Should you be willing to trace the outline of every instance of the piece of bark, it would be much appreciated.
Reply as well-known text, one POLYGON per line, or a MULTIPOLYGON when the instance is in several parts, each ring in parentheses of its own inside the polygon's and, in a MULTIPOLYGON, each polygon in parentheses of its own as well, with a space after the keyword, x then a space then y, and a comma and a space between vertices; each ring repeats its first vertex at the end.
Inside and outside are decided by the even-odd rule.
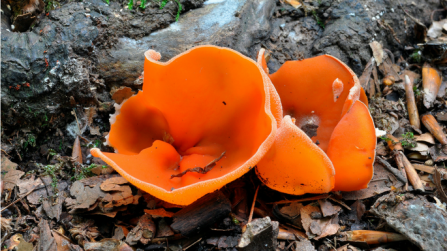
POLYGON ((277 243, 277 238, 279 231, 279 223, 275 221, 271 221, 269 217, 264 218, 256 219, 246 225, 246 231, 242 235, 237 246, 239 251, 247 251, 270 250, 275 250, 277 243))
POLYGON ((231 202, 224 196, 222 192, 218 191, 217 192, 206 195, 195 202, 174 214, 173 219, 173 223, 171 227, 176 233, 180 233, 185 236, 192 236, 202 230, 205 230, 216 222, 227 216, 231 211, 231 202))
POLYGON ((399 152, 402 158, 404 167, 405 167, 406 174, 409 181, 412 185, 415 190, 418 190, 424 192, 425 190, 423 185, 421 181, 419 176, 416 171, 412 165, 406 157, 402 152, 399 152))
POLYGON ((443 131, 443 129, 436 120, 433 115, 429 114, 426 114, 422 116, 422 122, 424 125, 430 132, 441 144, 446 145, 447 143, 447 138, 443 131))
POLYGON ((447 196, 445 192, 444 191, 443 187, 441 183, 441 174, 440 170, 444 171, 444 175, 445 173, 445 169, 442 169, 436 168, 433 176, 434 182, 436 186, 437 190, 437 194, 438 194, 440 199, 443 203, 447 203, 447 196))
MULTIPOLYGON (((429 166, 426 165, 413 163, 413 167, 417 170, 423 171, 430 174, 434 174, 436 169, 435 167, 429 166)), ((447 180, 447 169, 437 169, 439 173, 440 173, 442 178, 447 180)))
POLYGON ((405 80, 404 82, 406 94, 407 107, 409 116, 410 124, 417 128, 418 129, 420 129, 420 122, 419 115, 417 107, 413 90, 413 85, 410 79, 406 74, 405 76, 405 80))
POLYGON ((428 108, 432 107, 433 103, 435 100, 442 82, 442 79, 437 69, 436 69, 426 62, 423 66, 422 71, 422 82, 424 94, 423 103, 426 108, 428 108))
POLYGON ((396 241, 400 241, 407 240, 403 235, 396 233, 378 231, 368 230, 355 230, 353 231, 349 231, 343 232, 340 234, 344 237, 340 238, 341 241, 366 242, 368 244, 380 244, 392 242, 396 241))

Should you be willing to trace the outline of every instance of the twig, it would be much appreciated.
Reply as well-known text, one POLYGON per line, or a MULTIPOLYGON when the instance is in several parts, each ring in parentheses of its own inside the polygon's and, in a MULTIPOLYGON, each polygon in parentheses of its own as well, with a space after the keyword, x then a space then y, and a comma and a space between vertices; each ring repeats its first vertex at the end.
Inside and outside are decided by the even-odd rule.
POLYGON ((8 205, 0 210, 0 214, 2 212, 9 207, 13 205, 27 196, 35 190, 39 188, 39 189, 43 187, 38 186, 36 187, 35 187, 28 192, 24 195, 18 199, 8 205))
POLYGON ((275 205, 283 204, 287 204, 295 202, 299 202, 312 201, 322 199, 326 199, 330 196, 327 194, 324 194, 316 196, 307 198, 292 200, 283 200, 276 202, 270 202, 265 204, 277 204, 275 205))
POLYGON ((258 186, 255 193, 253 201, 250 212, 247 224, 251 222, 252 220, 254 209, 257 197, 257 196, 259 189, 260 186, 258 184, 258 186))
POLYGON ((406 178, 402 176, 402 175, 397 169, 392 167, 387 161, 379 157, 377 157, 376 160, 377 161, 396 177, 396 178, 404 183, 406 183, 408 182, 406 178))
POLYGON ((183 250, 183 251, 188 249, 196 244, 202 240, 202 238, 199 238, 199 239, 188 246, 181 250, 183 250))

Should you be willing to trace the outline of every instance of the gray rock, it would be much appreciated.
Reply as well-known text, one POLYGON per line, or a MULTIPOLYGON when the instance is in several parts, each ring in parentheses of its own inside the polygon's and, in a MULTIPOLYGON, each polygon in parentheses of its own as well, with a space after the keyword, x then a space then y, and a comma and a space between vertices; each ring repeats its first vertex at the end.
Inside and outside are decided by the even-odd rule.
POLYGON ((241 251, 276 250, 277 242, 277 238, 279 230, 279 223, 276 221, 271 221, 269 217, 264 218, 256 219, 246 225, 246 230, 239 241, 237 248, 241 251))
POLYGON ((434 250, 439 251, 447 249, 447 244, 445 240, 447 240, 447 213, 443 210, 439 208, 434 204, 429 202, 422 196, 418 196, 411 194, 406 194, 402 196, 392 193, 380 197, 371 208, 371 212, 385 220, 388 225, 403 235, 409 240, 423 250, 434 250))
POLYGON ((202 8, 193 10, 183 15, 179 21, 172 24, 167 28, 153 33, 138 40, 127 37, 122 37, 118 39, 115 49, 108 51, 102 51, 99 55, 98 70, 106 82, 120 83, 131 85, 143 70, 144 52, 149 49, 153 49, 161 53, 163 62, 195 46, 208 44, 228 47, 254 58, 260 47, 260 43, 270 34, 271 27, 270 20, 275 4, 272 0, 235 0, 233 1, 218 1, 214 3, 205 4, 202 8))

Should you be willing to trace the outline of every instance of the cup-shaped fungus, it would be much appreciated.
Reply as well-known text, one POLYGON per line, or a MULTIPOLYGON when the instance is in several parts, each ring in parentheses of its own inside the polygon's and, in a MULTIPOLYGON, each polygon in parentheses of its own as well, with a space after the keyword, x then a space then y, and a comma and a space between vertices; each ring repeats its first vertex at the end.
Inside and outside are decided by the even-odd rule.
POLYGON ((256 62, 233 50, 211 46, 200 46, 185 52, 165 63, 159 62, 160 54, 151 50, 145 53, 144 77, 143 90, 130 98, 120 106, 116 106, 119 114, 111 117, 111 128, 108 138, 109 144, 114 147, 117 153, 107 153, 95 148, 91 151, 93 155, 101 158, 134 185, 154 196, 171 203, 181 205, 188 205, 204 195, 211 192, 240 177, 254 167, 273 144, 277 128, 277 122, 271 111, 269 88, 271 84, 269 78, 256 62))
MULTIPOLYGON (((367 107, 367 98, 359 83, 358 79, 351 69, 333 56, 324 55, 299 61, 289 61, 284 63, 276 73, 269 75, 277 93, 271 92, 272 100, 280 99, 283 115, 277 111, 273 111, 278 122, 278 131, 275 142, 271 149, 257 165, 256 171, 261 180, 271 188, 286 193, 298 195, 306 193, 322 193, 332 191, 352 191, 366 188, 373 175, 373 163, 375 156, 376 141, 374 124, 367 107)), ((264 57, 263 48, 258 55, 258 62, 268 74, 268 70, 264 57)))

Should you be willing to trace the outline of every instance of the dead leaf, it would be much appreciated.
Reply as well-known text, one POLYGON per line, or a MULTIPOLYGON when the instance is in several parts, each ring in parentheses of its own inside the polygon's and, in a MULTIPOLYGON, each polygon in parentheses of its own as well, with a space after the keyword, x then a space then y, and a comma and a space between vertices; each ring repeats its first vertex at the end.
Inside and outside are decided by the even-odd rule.
POLYGON ((377 66, 379 66, 382 64, 383 60, 384 54, 382 46, 379 42, 375 41, 374 41, 369 44, 372 50, 374 58, 376 62, 377 66))
POLYGON ((12 170, 16 170, 18 165, 18 164, 15 163, 10 161, 6 156, 2 155, 1 158, 1 166, 2 172, 8 172, 12 170))
POLYGON ((25 174, 23 171, 17 170, 11 170, 7 172, 3 178, 2 176, 2 181, 4 185, 4 189, 8 190, 12 190, 17 184, 21 177, 25 174))
POLYGON ((4 217, 1 217, 0 215, 0 222, 1 230, 4 234, 4 232, 8 232, 12 231, 12 226, 11 228, 12 223, 12 219, 8 219, 4 217))
POLYGON ((131 230, 128 234, 125 241, 131 245, 135 245, 139 242, 138 241, 145 245, 149 243, 149 242, 154 236, 156 231, 156 227, 150 215, 146 214, 140 218, 136 227, 131 230))
POLYGON ((332 216, 333 215, 338 214, 338 212, 342 209, 340 206, 336 205, 334 205, 330 202, 326 200, 318 200, 318 202, 320 206, 320 208, 324 217, 332 216))
POLYGON ((163 208, 160 208, 156 209, 148 210, 150 209, 144 209, 144 212, 152 216, 153 217, 164 217, 173 218, 171 217, 175 214, 173 212, 169 212, 167 211, 163 208))
POLYGON ((108 179, 103 182, 102 182, 101 186, 100 186, 103 191, 119 191, 121 190, 121 186, 120 185, 129 183, 126 179, 120 176, 118 177, 113 177, 108 179))
POLYGON ((175 234, 174 232, 166 222, 164 218, 162 218, 158 223, 156 238, 167 237, 172 236, 175 234))
POLYGON ((90 219, 74 224, 72 228, 68 230, 73 238, 77 241, 79 245, 84 246, 84 243, 89 241, 93 242, 99 235, 100 234, 97 227, 95 226, 95 222, 90 219))
POLYGON ((39 224, 40 232, 40 239, 38 243, 38 250, 41 251, 57 251, 57 244, 51 233, 51 231, 47 221, 43 219, 41 219, 39 224))
POLYGON ((130 87, 127 87, 123 86, 119 88, 111 91, 112 98, 117 104, 121 104, 124 100, 129 98, 133 95, 135 94, 130 87))
POLYGON ((109 238, 105 238, 98 242, 91 242, 85 243, 84 247, 85 251, 104 251, 102 250, 111 251, 133 251, 133 250, 127 243, 114 239, 109 238))
POLYGON ((81 211, 85 211, 89 209, 98 199, 104 197, 105 193, 101 191, 99 183, 93 188, 86 186, 80 181, 76 181, 72 186, 70 190, 71 195, 75 197, 76 199, 67 198, 65 202, 66 202, 67 208, 70 210, 69 213, 75 213, 81 211))
POLYGON ((102 134, 100 132, 100 128, 99 126, 95 126, 91 125, 89 126, 90 130, 90 134, 93 135, 101 136, 102 134))
POLYGON ((429 133, 425 133, 421 135, 416 135, 415 138, 416 141, 419 142, 424 142, 430 144, 435 144, 435 141, 433 136, 429 133))
POLYGON ((129 232, 129 231, 125 226, 121 225, 115 225, 116 227, 114 233, 115 234, 111 237, 114 239, 121 240, 125 238, 129 232))
POLYGON ((77 136, 74 142, 73 147, 72 153, 72 157, 74 160, 75 161, 82 164, 83 163, 82 156, 82 151, 80 143, 79 136, 77 136))
POLYGON ((317 213, 321 213, 320 208, 309 204, 301 209, 301 214, 302 224, 305 231, 309 239, 313 239, 317 240, 324 237, 335 234, 340 227, 338 224, 338 216, 336 215, 331 218, 327 217, 319 219, 312 219, 311 215, 317 213))
POLYGON ((447 19, 445 19, 438 21, 434 21, 427 31, 427 36, 431 38, 431 39, 435 39, 443 35, 443 27, 447 25, 447 19))

